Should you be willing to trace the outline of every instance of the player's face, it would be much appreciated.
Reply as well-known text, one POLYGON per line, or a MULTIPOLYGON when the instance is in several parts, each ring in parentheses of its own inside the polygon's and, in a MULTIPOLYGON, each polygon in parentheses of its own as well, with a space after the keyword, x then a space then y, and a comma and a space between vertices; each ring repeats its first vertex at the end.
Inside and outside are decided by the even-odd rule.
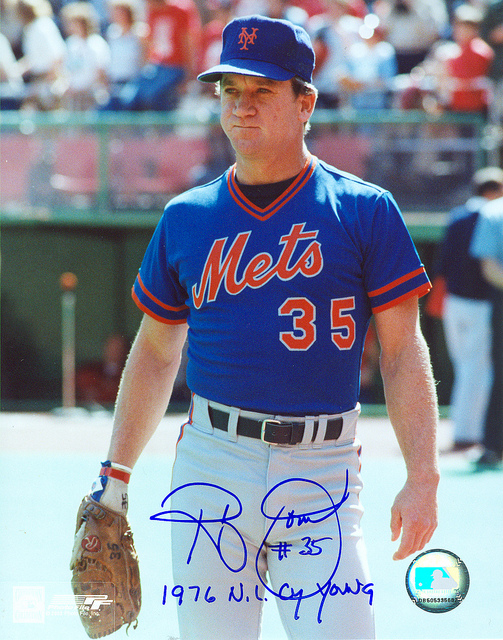
POLYGON ((290 81, 276 81, 264 78, 234 74, 224 74, 221 85, 221 124, 233 147, 239 157, 244 158, 256 159, 280 153, 285 154, 289 149, 302 143, 304 122, 308 119, 303 98, 294 95, 290 81))

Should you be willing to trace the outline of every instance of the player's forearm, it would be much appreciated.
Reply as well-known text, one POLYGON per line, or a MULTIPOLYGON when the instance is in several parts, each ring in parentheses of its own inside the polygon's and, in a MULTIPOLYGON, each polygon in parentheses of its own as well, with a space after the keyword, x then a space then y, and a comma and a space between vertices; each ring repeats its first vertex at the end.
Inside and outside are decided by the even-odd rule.
POLYGON ((416 480, 436 485, 438 481, 438 462, 436 437, 438 420, 438 412, 435 388, 427 346, 419 330, 412 341, 394 357, 389 359, 384 354, 381 359, 381 371, 384 383, 388 413, 405 461, 409 480, 416 480))
POLYGON ((108 455, 108 459, 132 468, 165 414, 179 366, 184 337, 183 331, 175 340, 172 348, 165 353, 157 348, 145 330, 140 330, 127 362, 121 382, 114 415, 114 425, 108 455))
POLYGON ((108 455, 109 459, 129 467, 133 467, 166 411, 176 371, 173 366, 174 374, 170 374, 160 368, 154 367, 144 367, 132 361, 125 370, 115 409, 114 426, 108 455))

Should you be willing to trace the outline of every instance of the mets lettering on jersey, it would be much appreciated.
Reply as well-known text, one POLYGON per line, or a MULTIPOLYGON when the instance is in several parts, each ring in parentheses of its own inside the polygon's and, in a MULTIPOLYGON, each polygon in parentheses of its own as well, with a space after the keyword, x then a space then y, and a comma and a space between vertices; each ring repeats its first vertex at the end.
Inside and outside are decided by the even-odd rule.
POLYGON ((358 400, 360 363, 364 339, 372 313, 380 312, 413 295, 424 295, 431 286, 397 207, 390 194, 311 157, 299 176, 272 205, 262 210, 245 198, 236 181, 233 168, 212 183, 191 190, 170 201, 145 254, 132 294, 140 309, 164 323, 189 323, 189 341, 187 381, 192 391, 211 400, 255 411, 292 413, 292 398, 298 415, 313 415, 351 410, 358 400))
POLYGON ((310 240, 317 237, 319 231, 303 232, 305 223, 293 225, 289 233, 281 238, 279 243, 284 245, 277 262, 273 265, 273 258, 270 253, 262 252, 252 257, 244 269, 242 277, 238 277, 244 250, 249 239, 251 232, 242 233, 237 236, 224 259, 223 250, 228 238, 216 240, 205 263, 199 290, 195 284, 192 290, 194 306, 199 309, 207 292, 207 302, 214 301, 223 280, 225 280, 225 290, 232 295, 237 295, 246 287, 257 288, 262 287, 274 277, 287 281, 300 274, 310 278, 320 273, 323 263, 320 244, 313 239, 297 260, 291 261, 297 246, 302 240, 310 240))

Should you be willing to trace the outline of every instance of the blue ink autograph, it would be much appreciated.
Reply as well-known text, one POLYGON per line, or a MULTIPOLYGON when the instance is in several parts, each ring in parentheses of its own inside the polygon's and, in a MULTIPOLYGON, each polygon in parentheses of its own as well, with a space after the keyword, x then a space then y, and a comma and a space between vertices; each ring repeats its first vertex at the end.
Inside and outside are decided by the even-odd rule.
MULTIPOLYGON (((301 602, 318 595, 321 599, 316 620, 321 624, 323 609, 328 597, 362 593, 368 596, 370 606, 373 600, 373 583, 364 584, 357 578, 353 589, 347 582, 344 587, 338 586, 334 580, 340 564, 342 552, 342 534, 338 511, 350 496, 348 489, 348 471, 346 470, 345 487, 339 500, 335 502, 323 486, 314 481, 301 478, 292 478, 278 483, 266 494, 261 504, 261 514, 271 523, 256 555, 255 565, 258 578, 266 591, 283 600, 296 601, 294 618, 298 619, 301 602), (299 586, 284 582, 276 591, 264 581, 259 570, 259 559, 265 547, 271 552, 277 553, 278 561, 287 560, 289 554, 293 552, 291 543, 276 540, 288 532, 309 524, 320 523, 334 517, 335 538, 326 536, 321 538, 301 537, 304 547, 297 554, 303 556, 319 556, 330 545, 334 561, 334 565, 322 565, 325 576, 313 578, 313 583, 310 587, 305 585, 299 586), (309 511, 297 512, 293 507, 283 504, 282 496, 298 495, 301 489, 309 485, 313 496, 312 502, 319 508, 309 511), (278 504, 277 513, 269 513, 270 503, 278 504), (301 487, 296 490, 294 484, 300 482, 301 487)), ((190 498, 190 492, 194 493, 193 503, 197 504, 203 492, 205 500, 214 505, 222 504, 222 515, 214 518, 206 518, 203 507, 195 514, 174 510, 165 510, 150 516, 151 520, 195 525, 194 538, 187 557, 187 565, 191 562, 199 536, 203 533, 214 547, 224 565, 232 572, 237 573, 243 569, 247 562, 247 548, 243 537, 234 523, 243 513, 242 503, 234 493, 215 484, 201 483, 188 483, 177 488, 167 495, 160 505, 164 508, 170 498, 183 491, 185 499, 190 498), (230 537, 234 546, 238 551, 238 561, 234 560, 234 567, 225 557, 222 542, 230 537)), ((182 602, 183 587, 177 584, 171 594, 182 602)), ((210 590, 208 586, 204 599, 211 603, 210 590)), ((192 586, 188 589, 198 589, 201 587, 192 586)))
MULTIPOLYGON (((209 488, 214 495, 215 502, 222 498, 222 494, 226 494, 231 497, 230 503, 225 505, 222 517, 205 519, 203 509, 198 510, 200 515, 196 516, 180 511, 162 511, 151 516, 150 520, 155 520, 176 523, 191 523, 197 525, 192 545, 187 558, 187 564, 190 563, 200 532, 204 532, 215 547, 221 560, 229 570, 236 573, 242 570, 246 564, 247 556, 246 544, 241 534, 231 522, 240 516, 243 510, 241 502, 235 494, 217 485, 204 483, 189 483, 179 487, 166 496, 161 504, 162 508, 172 496, 179 492, 194 489, 209 488), (243 559, 241 564, 233 568, 225 559, 221 549, 223 533, 234 535, 243 552, 243 559), (207 526, 213 524, 222 524, 215 540, 207 526)), ((194 500, 198 499, 198 492, 196 491, 194 500)))

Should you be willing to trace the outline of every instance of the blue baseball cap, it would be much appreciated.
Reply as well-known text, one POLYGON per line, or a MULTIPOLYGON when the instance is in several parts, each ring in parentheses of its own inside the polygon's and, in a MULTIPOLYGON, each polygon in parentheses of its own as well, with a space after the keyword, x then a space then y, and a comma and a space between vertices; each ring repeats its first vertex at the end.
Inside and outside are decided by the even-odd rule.
POLYGON ((218 82, 224 73, 233 73, 263 77, 280 81, 288 80, 296 76, 307 82, 311 82, 315 59, 315 55, 309 36, 303 28, 286 20, 272 19, 257 15, 239 17, 228 23, 223 32, 223 47, 219 64, 200 74, 197 78, 204 82, 218 82))

